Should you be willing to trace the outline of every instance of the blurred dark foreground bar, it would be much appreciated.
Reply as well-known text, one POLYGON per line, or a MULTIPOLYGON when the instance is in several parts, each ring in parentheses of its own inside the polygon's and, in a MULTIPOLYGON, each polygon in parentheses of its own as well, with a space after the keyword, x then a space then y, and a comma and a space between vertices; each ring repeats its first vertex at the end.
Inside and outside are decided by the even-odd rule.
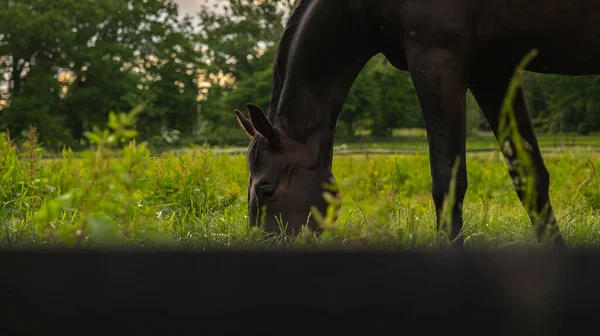
POLYGON ((1 250, 0 258, 0 335, 30 335, 77 332, 82 335, 196 334, 201 335, 247 334, 254 331, 262 335, 314 334, 357 335, 472 333, 483 335, 592 335, 600 332, 600 252, 586 250, 443 251, 365 251, 343 252, 332 251, 204 252, 118 250, 114 251, 82 250, 1 250))

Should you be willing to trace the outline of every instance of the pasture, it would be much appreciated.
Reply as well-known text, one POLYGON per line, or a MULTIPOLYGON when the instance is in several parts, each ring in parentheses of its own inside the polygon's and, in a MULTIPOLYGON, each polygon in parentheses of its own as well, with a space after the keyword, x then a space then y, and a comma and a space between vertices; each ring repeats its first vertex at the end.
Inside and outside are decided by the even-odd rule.
MULTIPOLYGON (((207 146, 192 147, 183 152, 174 152, 155 155, 143 144, 130 143, 121 149, 104 147, 77 154, 65 149, 60 157, 47 157, 37 143, 35 132, 30 132, 29 139, 18 147, 3 133, 0 138, 0 201, 0 244, 11 247, 78 246, 84 247, 105 246, 166 246, 191 249, 310 247, 320 248, 331 246, 346 248, 374 247, 435 248, 445 237, 436 231, 427 151, 393 155, 340 155, 334 155, 333 168, 342 195, 339 216, 335 222, 320 219, 328 229, 320 240, 306 233, 295 239, 283 236, 264 239, 261 232, 248 226, 246 190, 248 174, 244 155, 220 153, 207 146)), ((467 159, 469 187, 464 202, 465 248, 500 248, 518 245, 537 245, 529 219, 515 192, 500 152, 468 152, 467 159)), ((589 145, 561 148, 543 146, 542 150, 551 176, 550 195, 563 236, 571 247, 596 246, 600 239, 600 187, 597 177, 599 156, 589 145)), ((579 136, 577 141, 583 143, 597 140, 579 136)), ((330 199, 333 210, 338 200, 330 199)))
MULTIPOLYGON (((424 326, 417 319, 466 328, 483 324, 490 333, 514 334, 519 329, 547 334, 592 320, 584 309, 600 278, 593 265, 593 254, 566 253, 561 249, 535 256, 544 247, 594 248, 600 245, 600 120, 599 116, 600 35, 596 19, 600 3, 578 0, 568 5, 563 1, 329 1, 323 0, 195 1, 194 14, 180 11, 181 0, 78 1, 8 1, 0 12, 0 236, 3 301, 3 330, 80 325, 89 333, 110 324, 109 319, 134 321, 155 331, 162 321, 170 332, 193 320, 193 329, 226 315, 258 312, 262 318, 284 312, 286 322, 297 315, 274 305, 300 304, 307 316, 359 313, 364 322, 364 310, 395 313, 394 326, 424 326), (275 217, 302 231, 286 236, 275 217), (524 255, 502 253, 516 247, 526 247, 524 255), (249 225, 263 220, 266 230, 249 225), (271 253, 285 249, 300 253, 271 253)), ((219 331, 243 325, 218 322, 219 331)))

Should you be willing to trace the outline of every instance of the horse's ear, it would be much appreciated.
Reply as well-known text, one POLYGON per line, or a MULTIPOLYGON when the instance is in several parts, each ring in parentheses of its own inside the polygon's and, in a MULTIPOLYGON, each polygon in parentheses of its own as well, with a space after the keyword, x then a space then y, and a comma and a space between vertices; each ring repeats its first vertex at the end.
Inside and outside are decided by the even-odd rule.
POLYGON ((256 105, 250 103, 245 105, 249 112, 251 122, 255 130, 267 139, 268 142, 272 145, 276 144, 278 140, 278 135, 276 131, 265 115, 261 108, 256 105))
POLYGON ((238 121, 240 125, 246 132, 250 137, 254 137, 256 133, 254 126, 252 124, 251 120, 244 116, 240 111, 236 109, 234 112, 238 121))

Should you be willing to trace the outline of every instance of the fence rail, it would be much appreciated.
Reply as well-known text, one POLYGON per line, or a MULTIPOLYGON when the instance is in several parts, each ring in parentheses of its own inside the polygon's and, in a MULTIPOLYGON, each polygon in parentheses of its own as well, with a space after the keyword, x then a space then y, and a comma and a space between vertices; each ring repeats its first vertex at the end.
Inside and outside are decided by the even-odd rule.
MULTIPOLYGON (((379 155, 407 155, 424 154, 428 153, 428 147, 414 147, 410 148, 401 148, 397 149, 391 148, 374 148, 352 149, 333 149, 334 156, 352 156, 360 155, 364 156, 379 155)), ((560 154, 575 150, 580 150, 593 153, 600 153, 600 145, 587 145, 583 144, 569 145, 559 145, 561 146, 545 145, 539 146, 543 154, 560 154)), ((215 154, 238 155, 245 155, 247 151, 247 147, 236 147, 232 148, 214 148, 209 150, 215 154)), ((150 154, 153 157, 160 157, 168 155, 184 155, 194 151, 191 149, 183 148, 179 149, 158 152, 150 154)), ((499 153, 499 148, 493 148, 467 148, 467 153, 499 153)), ((58 159, 63 157, 59 154, 51 154, 47 153, 42 156, 46 159, 58 159)), ((80 153, 76 152, 73 154, 77 157, 81 157, 80 153)), ((120 156, 116 152, 115 157, 120 156)))
POLYGON ((293 329, 293 334, 309 334, 317 328, 335 334, 396 334, 408 331, 426 331, 433 322, 448 329, 460 328, 461 334, 514 335, 551 335, 570 330, 587 330, 587 335, 599 334, 600 328, 596 320, 600 278, 597 251, 538 251, 528 249, 497 252, 478 251, 437 253, 428 251, 360 251, 348 252, 324 250, 312 253, 306 251, 264 252, 236 251, 214 251, 198 253, 182 251, 130 251, 34 250, 0 251, 0 267, 3 271, 0 281, 0 320, 5 335, 46 333, 53 324, 63 332, 70 328, 74 331, 86 330, 87 335, 105 335, 120 330, 120 334, 175 334, 179 331, 215 330, 214 334, 278 333, 293 329), (307 322, 318 318, 320 324, 291 322, 289 316, 307 316, 307 322), (243 317, 264 321, 266 315, 273 320, 268 323, 245 323, 243 317))

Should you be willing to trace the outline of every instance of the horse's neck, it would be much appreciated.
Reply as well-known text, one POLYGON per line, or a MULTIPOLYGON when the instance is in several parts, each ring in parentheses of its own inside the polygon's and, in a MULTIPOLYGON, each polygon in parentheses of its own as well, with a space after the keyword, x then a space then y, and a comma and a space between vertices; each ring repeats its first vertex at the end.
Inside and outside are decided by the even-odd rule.
POLYGON ((272 121, 294 139, 303 143, 314 142, 316 147, 321 145, 320 152, 327 152, 332 147, 334 133, 338 118, 351 85, 367 61, 378 51, 374 44, 369 49, 370 42, 365 21, 349 14, 357 8, 342 8, 350 5, 346 2, 323 0, 316 0, 306 12, 289 51, 283 88, 277 112, 272 121))

